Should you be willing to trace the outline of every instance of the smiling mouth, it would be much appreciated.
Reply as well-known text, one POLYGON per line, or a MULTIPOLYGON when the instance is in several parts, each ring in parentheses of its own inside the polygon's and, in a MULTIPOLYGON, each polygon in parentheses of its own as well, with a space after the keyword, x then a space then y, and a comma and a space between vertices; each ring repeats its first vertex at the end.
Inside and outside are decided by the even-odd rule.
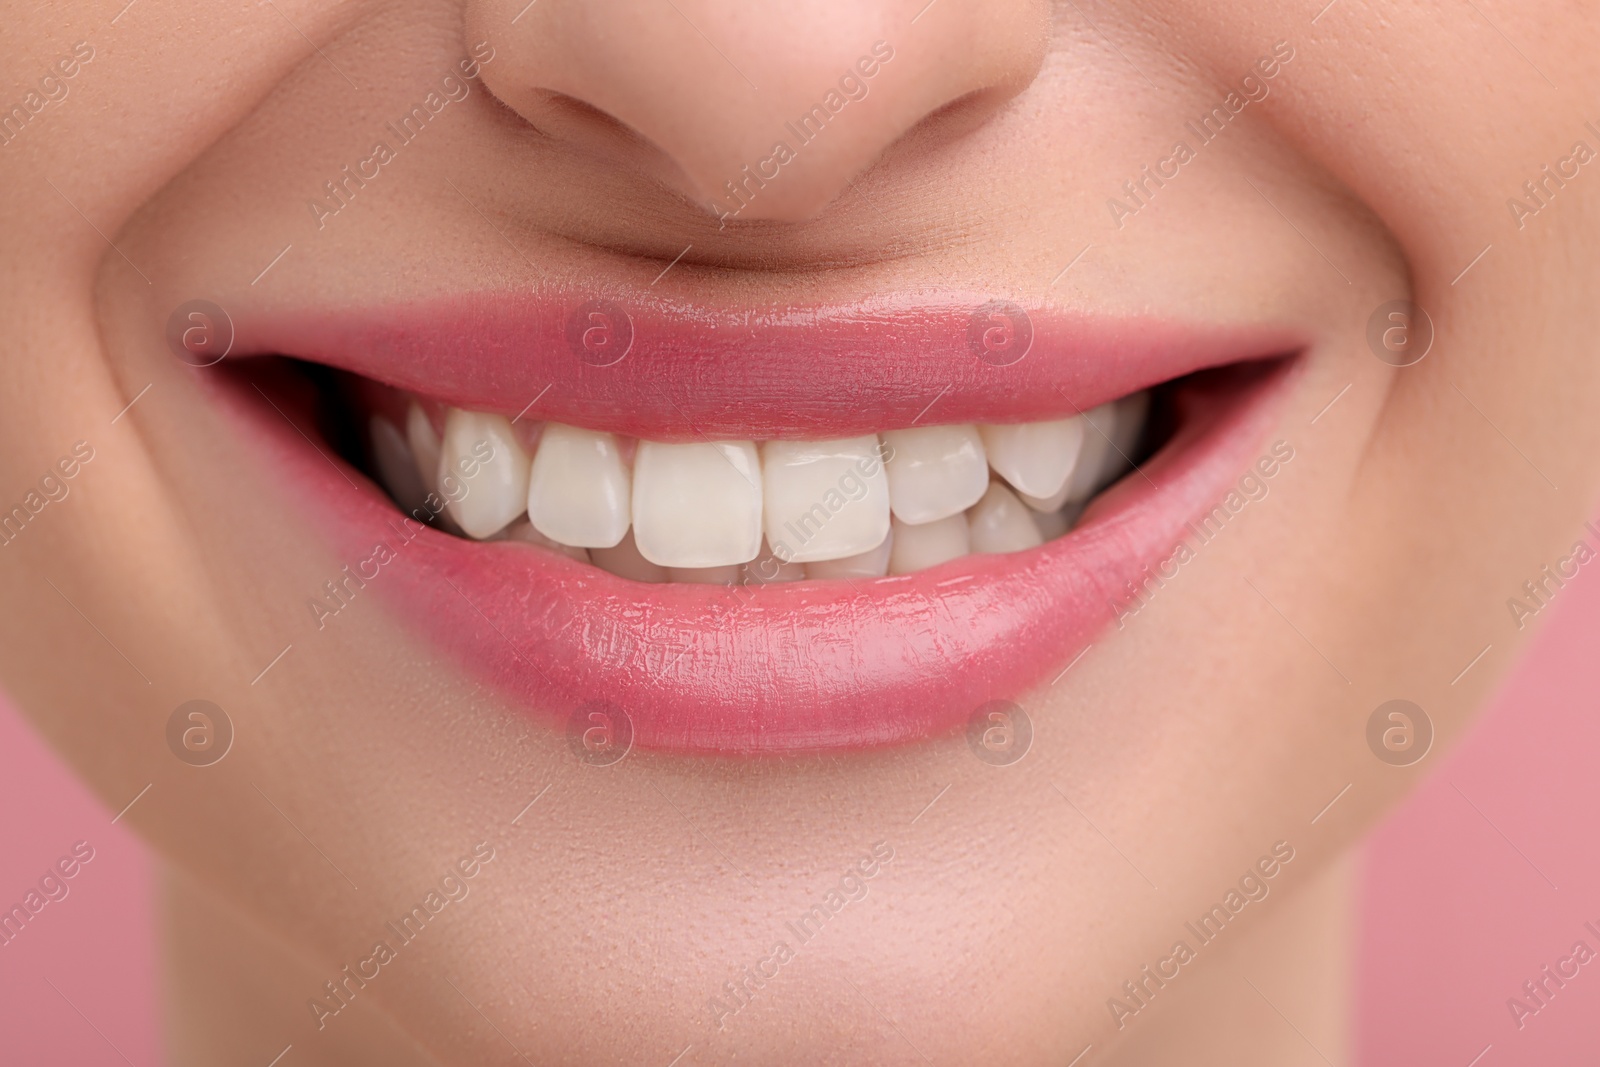
POLYGON ((739 312, 600 301, 484 298, 438 307, 264 317, 238 325, 244 355, 223 393, 284 458, 296 491, 315 500, 337 552, 371 554, 375 542, 397 561, 379 587, 392 610, 528 710, 556 724, 621 723, 631 744, 676 753, 746 756, 863 748, 921 740, 957 729, 988 700, 1016 698, 1054 677, 1114 622, 1126 588, 1222 496, 1255 457, 1299 347, 1282 330, 1198 328, 1087 320, 953 298, 911 305, 739 312))

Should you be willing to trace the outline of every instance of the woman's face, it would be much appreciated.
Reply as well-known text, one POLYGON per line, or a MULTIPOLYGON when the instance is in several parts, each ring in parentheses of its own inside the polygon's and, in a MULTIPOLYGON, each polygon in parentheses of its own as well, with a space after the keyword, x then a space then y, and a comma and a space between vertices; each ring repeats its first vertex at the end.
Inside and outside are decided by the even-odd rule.
POLYGON ((1335 858, 1410 781, 1460 728, 1549 596, 1600 474, 1595 337, 1600 177, 1598 27, 1574 5, 1078 3, 954 0, 799 5, 473 0, 216 5, 177 0, 110 11, 7 3, 4 175, 3 666, 7 690, 99 790, 209 902, 259 924, 281 981, 246 1004, 262 1051, 335 1059, 383 1029, 443 1062, 1061 1062, 1137 1030, 1144 1003, 1123 985, 1158 971, 1176 993, 1213 950, 1189 925, 1231 898, 1218 922, 1248 924, 1335 858))

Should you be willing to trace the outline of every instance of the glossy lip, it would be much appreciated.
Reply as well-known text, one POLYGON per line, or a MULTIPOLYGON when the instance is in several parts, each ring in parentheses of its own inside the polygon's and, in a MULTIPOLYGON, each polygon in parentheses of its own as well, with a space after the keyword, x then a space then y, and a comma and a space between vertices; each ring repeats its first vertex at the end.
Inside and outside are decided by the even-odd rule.
POLYGON ((1087 406, 1205 367, 1241 362, 1177 392, 1179 430, 1159 455, 1098 497, 1075 530, 1034 550, 999 556, 969 556, 916 574, 863 581, 818 581, 750 587, 634 583, 530 545, 466 541, 403 519, 385 494, 342 463, 331 465, 249 389, 232 394, 233 408, 281 460, 288 492, 313 501, 341 558, 365 559, 381 541, 402 561, 379 585, 395 613, 558 731, 598 702, 627 715, 636 746, 681 754, 754 756, 866 748, 912 742, 956 730, 988 699, 1017 697, 1058 673, 1116 619, 1114 606, 1146 567, 1171 554, 1189 522, 1219 501, 1258 455, 1298 359, 1250 360, 1299 350, 1271 331, 1146 331, 1126 322, 1066 333, 1083 322, 1033 314, 1033 349, 1010 368, 983 363, 967 345, 968 304, 934 309, 893 330, 878 324, 879 362, 865 364, 845 343, 862 325, 858 315, 811 316, 823 366, 854 368, 850 378, 826 383, 803 351, 807 371, 775 382, 777 342, 758 345, 760 373, 728 359, 734 347, 688 344, 706 325, 677 321, 677 335, 635 329, 634 348, 620 364, 602 368, 505 338, 510 311, 447 350, 440 339, 462 324, 409 335, 413 315, 340 320, 315 342, 289 343, 330 320, 310 316, 250 332, 249 351, 284 351, 465 405, 515 414, 517 397, 562 373, 564 401, 538 406, 538 416, 660 438, 694 420, 689 433, 766 437, 834 435, 910 424, 917 415, 900 394, 957 372, 936 422, 1059 417, 1063 404, 1087 406), (729 408, 744 382, 767 404, 786 391, 798 413, 729 408), (1105 367, 1094 366, 1095 356, 1134 336, 1142 339, 1105 367), (677 379, 714 366, 727 370, 730 381, 701 374, 684 390, 677 379), (629 376, 608 382, 592 375, 627 366, 629 376), (1007 383, 985 375, 1031 366, 1007 383), (1074 358, 1051 355, 1070 335, 1074 358), (914 350, 932 334, 944 348, 914 350), (873 384, 892 370, 895 389, 873 384), (594 409, 607 396, 627 407, 594 409))
POLYGON ((285 354, 342 369, 455 406, 536 420, 546 419, 660 441, 848 437, 915 425, 1031 421, 1060 417, 1205 368, 1291 353, 1304 341, 1282 327, 1179 325, 1152 319, 1109 318, 1039 309, 957 292, 898 294, 838 305, 729 308, 689 305, 634 291, 605 297, 575 292, 529 295, 475 294, 373 311, 236 312, 233 358, 255 354, 285 354))

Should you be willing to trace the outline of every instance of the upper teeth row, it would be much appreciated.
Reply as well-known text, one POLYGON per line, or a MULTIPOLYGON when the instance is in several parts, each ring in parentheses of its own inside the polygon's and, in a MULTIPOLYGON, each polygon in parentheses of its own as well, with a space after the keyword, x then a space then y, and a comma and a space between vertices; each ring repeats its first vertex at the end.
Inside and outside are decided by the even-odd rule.
POLYGON ((1142 427, 1148 396, 1141 392, 1070 418, 1013 425, 949 425, 905 429, 829 441, 706 441, 675 443, 620 439, 614 435, 547 421, 530 450, 505 416, 450 408, 440 435, 420 405, 412 401, 404 434, 380 415, 372 423, 374 454, 381 474, 404 506, 420 491, 434 490, 460 531, 476 539, 494 538, 526 514, 529 538, 592 551, 596 563, 626 573, 627 558, 671 569, 734 568, 762 557, 776 572, 804 563, 811 578, 915 569, 971 551, 1011 551, 1032 546, 1066 526, 1051 514, 1084 501, 1124 468, 1142 427), (901 564, 889 565, 891 528, 901 564), (989 476, 991 468, 1016 494, 989 476))

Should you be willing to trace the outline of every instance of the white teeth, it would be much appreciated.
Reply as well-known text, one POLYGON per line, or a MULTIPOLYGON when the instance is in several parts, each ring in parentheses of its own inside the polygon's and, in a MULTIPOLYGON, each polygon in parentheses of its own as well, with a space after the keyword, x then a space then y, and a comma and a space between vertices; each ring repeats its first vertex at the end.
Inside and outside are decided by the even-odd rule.
POLYGON ((546 423, 532 456, 504 416, 447 408, 441 436, 420 403, 409 404, 403 433, 390 418, 374 414, 368 424, 376 475, 407 512, 420 511, 434 491, 446 502, 439 526, 478 539, 528 541, 635 581, 762 585, 811 579, 869 579, 913 573, 971 553, 1008 553, 1033 547, 1070 531, 1091 496, 1124 473, 1144 431, 1149 393, 1137 393, 1074 417, 1027 424, 934 426, 822 441, 709 441, 675 444, 628 439, 558 423, 546 423))
MULTIPOLYGON (((1129 468, 1146 421, 1150 400, 1148 391, 1142 391, 1092 409, 1086 416, 1095 425, 1086 429, 1083 451, 1077 467, 1068 481, 1063 500, 1080 504, 1117 479, 1129 468)), ((1040 506, 1029 499, 1030 506, 1040 506)))
POLYGON ((767 441, 762 448, 764 513, 766 538, 777 557, 796 563, 845 558, 865 552, 882 543, 888 533, 890 516, 890 491, 879 454, 877 436, 871 435, 847 439, 815 442, 767 441))
POLYGON ((1076 463, 1083 443, 1086 428, 1082 419, 1075 417, 1044 422, 1002 425, 980 425, 979 429, 989 465, 1019 492, 1042 498, 1055 494, 1064 486, 1076 463))
POLYGON ((931 522, 913 525, 896 521, 893 525, 889 573, 895 575, 913 573, 968 554, 970 545, 966 515, 957 514, 931 522))
POLYGON ((1116 410, 1114 402, 1095 407, 1083 415, 1089 424, 1085 428, 1084 441, 1077 465, 1065 487, 1064 501, 1080 502, 1092 495, 1104 473, 1104 468, 1114 459, 1120 460, 1112 446, 1116 427, 1116 410))
POLYGON ((437 489, 436 482, 439 466, 440 441, 426 413, 419 403, 413 401, 409 406, 406 422, 406 435, 421 482, 430 492, 437 489))
POLYGON ((891 451, 886 467, 892 509, 895 517, 907 525, 928 523, 958 514, 982 498, 989 480, 984 446, 974 425, 965 424, 887 431, 881 436, 891 451))
POLYGON ((613 435, 550 422, 544 426, 532 463, 527 498, 527 512, 532 525, 548 537, 567 545, 589 548, 608 548, 618 546, 631 524, 631 476, 622 459, 619 443, 613 435))
POLYGON ((645 559, 639 552, 630 529, 618 545, 608 548, 593 548, 589 552, 592 562, 603 569, 617 576, 636 581, 654 583, 665 582, 670 579, 667 569, 645 559))
POLYGON ((1029 511, 1006 486, 997 481, 992 483, 982 499, 967 515, 971 551, 975 553, 1008 553, 1039 546, 1044 540, 1029 511))
POLYGON ((636 543, 645 559, 670 568, 706 568, 743 564, 758 556, 762 533, 762 494, 760 464, 755 446, 751 441, 674 444, 640 441, 634 465, 632 510, 636 543))
POLYGON ((405 514, 409 515, 423 506, 428 491, 419 473, 407 440, 389 419, 374 415, 369 424, 372 455, 380 480, 405 514))
POLYGON ((893 541, 892 529, 880 545, 861 554, 840 559, 813 562, 805 565, 805 576, 810 579, 862 579, 883 577, 888 574, 893 541))
POLYGON ((479 540, 498 532, 526 510, 530 459, 516 438, 510 423, 504 416, 450 409, 447 413, 437 476, 441 494, 448 500, 447 510, 468 535, 479 540))
POLYGON ((1067 503, 1082 504, 1126 470, 1142 431, 1149 398, 1147 393, 1140 393, 1091 409, 1078 419, 1083 425, 1083 440, 1075 465, 1060 489, 1049 495, 1037 496, 1019 490, 1018 496, 1030 507, 1041 512, 1055 512, 1067 503))

